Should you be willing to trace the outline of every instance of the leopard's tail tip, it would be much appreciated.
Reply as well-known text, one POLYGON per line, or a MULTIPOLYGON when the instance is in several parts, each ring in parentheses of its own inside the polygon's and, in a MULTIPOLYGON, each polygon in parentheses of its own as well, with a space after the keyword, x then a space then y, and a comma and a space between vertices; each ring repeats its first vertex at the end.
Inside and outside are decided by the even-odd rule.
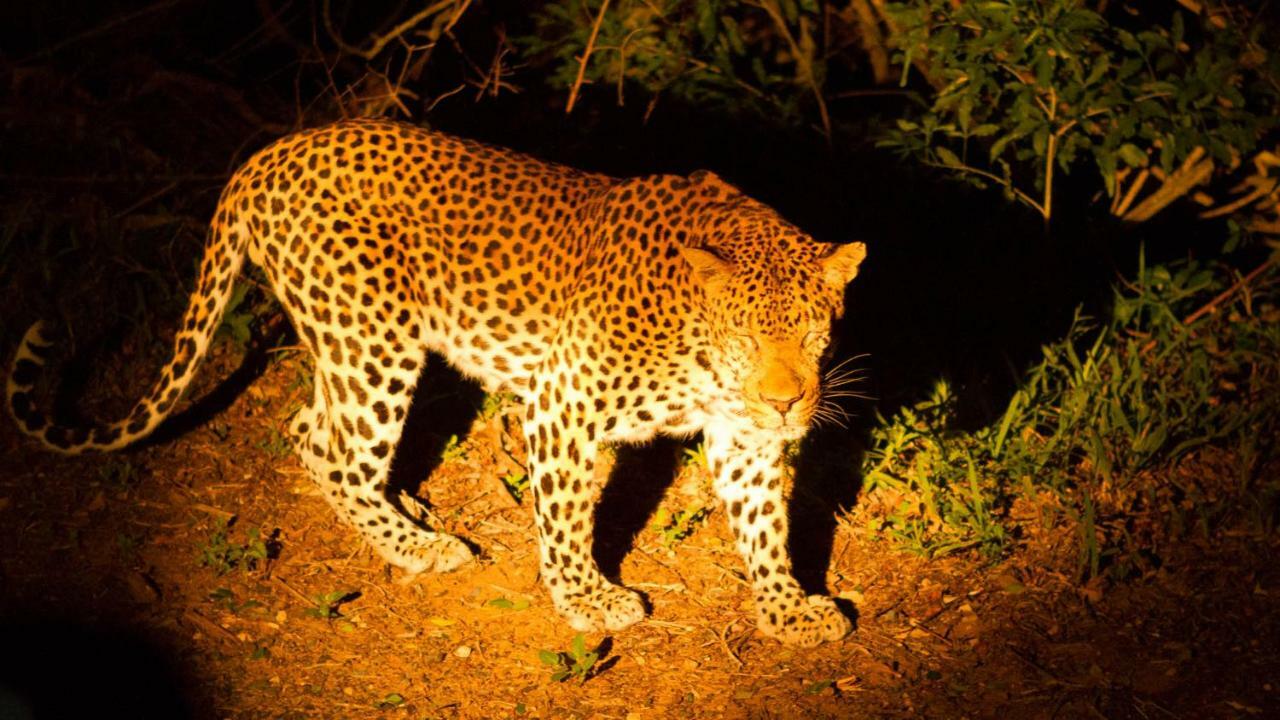
POLYGON ((6 402, 9 412, 24 434, 41 439, 51 423, 36 406, 31 393, 47 360, 48 351, 53 347, 48 335, 48 324, 42 320, 32 323, 23 335, 10 364, 6 384, 6 402))
POLYGON ((32 324, 22 336, 9 367, 5 388, 5 397, 8 411, 22 433, 37 440, 47 448, 63 454, 74 455, 89 451, 114 449, 122 444, 125 432, 112 426, 88 428, 69 427, 54 422, 39 407, 35 398, 35 387, 47 362, 54 344, 51 324, 41 320, 32 324))

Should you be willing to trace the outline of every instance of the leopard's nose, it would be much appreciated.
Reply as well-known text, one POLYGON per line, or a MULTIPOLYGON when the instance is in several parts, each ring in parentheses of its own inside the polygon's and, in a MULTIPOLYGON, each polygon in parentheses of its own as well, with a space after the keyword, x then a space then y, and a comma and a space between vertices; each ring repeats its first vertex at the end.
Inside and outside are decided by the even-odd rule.
POLYGON ((780 392, 775 388, 773 392, 762 392, 761 399, 768 404, 776 409, 781 415, 785 416, 788 412, 801 398, 803 394, 801 388, 790 389, 780 392))

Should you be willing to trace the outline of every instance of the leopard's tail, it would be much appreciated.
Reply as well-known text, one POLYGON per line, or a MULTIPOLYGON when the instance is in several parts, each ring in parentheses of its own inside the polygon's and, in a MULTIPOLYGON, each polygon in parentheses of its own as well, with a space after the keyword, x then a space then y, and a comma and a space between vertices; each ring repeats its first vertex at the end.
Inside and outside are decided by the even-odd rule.
POLYGON ((41 321, 27 329, 11 364, 6 386, 7 407, 22 431, 52 449, 68 454, 120 449, 150 434, 172 410, 189 385, 200 361, 206 353, 233 291, 234 280, 243 264, 250 238, 248 228, 236 219, 227 191, 223 196, 209 234, 196 285, 174 341, 172 357, 147 395, 137 402, 127 418, 114 422, 83 427, 72 427, 55 423, 37 407, 32 390, 53 346, 41 321))

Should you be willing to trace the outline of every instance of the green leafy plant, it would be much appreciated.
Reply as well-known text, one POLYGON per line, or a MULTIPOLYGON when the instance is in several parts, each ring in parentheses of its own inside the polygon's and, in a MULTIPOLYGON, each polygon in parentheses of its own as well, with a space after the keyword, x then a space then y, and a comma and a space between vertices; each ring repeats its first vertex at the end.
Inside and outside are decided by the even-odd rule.
POLYGON ((199 563, 213 570, 219 575, 223 575, 237 568, 247 571, 255 570, 269 558, 268 541, 264 539, 259 528, 250 528, 247 533, 247 541, 243 543, 232 542, 229 537, 230 523, 209 534, 205 543, 200 547, 199 563))
POLYGON ((123 490, 134 484, 138 478, 139 469, 126 459, 114 458, 101 464, 98 469, 99 477, 108 485, 118 490, 123 490))
POLYGON ((518 598, 514 601, 504 597, 498 597, 490 600, 486 603, 487 607, 504 610, 519 611, 527 609, 530 605, 528 598, 518 598))
POLYGON ((526 473, 520 472, 515 472, 504 475, 501 479, 504 486, 517 502, 523 502, 524 494, 528 491, 530 482, 526 473))
POLYGON ((516 401, 516 397, 513 393, 507 392, 498 392, 486 394, 482 403, 480 414, 481 419, 486 421, 491 419, 510 406, 516 401))
POLYGON ((578 678, 580 682, 585 683, 594 673, 599 656, 598 649, 587 652, 584 634, 579 633, 573 638, 570 650, 566 652, 557 652, 545 649, 540 651, 538 655, 541 663, 551 671, 550 679, 554 682, 561 682, 573 677, 578 678))
POLYGON ((244 611, 258 609, 264 607, 262 603, 256 600, 250 599, 240 602, 233 591, 226 587, 220 587, 209 594, 208 599, 216 605, 231 614, 238 614, 244 611))
POLYGON ((215 333, 215 340, 226 340, 231 342, 236 348, 243 349, 248 343, 252 335, 252 324, 255 318, 251 305, 245 301, 251 286, 244 283, 237 283, 234 287, 228 301, 220 324, 215 333))
POLYGON ((388 694, 374 704, 377 709, 385 710, 402 706, 407 701, 400 693, 388 693, 388 694))
POLYGON ((706 453, 706 443, 704 441, 698 443, 694 448, 683 448, 683 459, 685 464, 694 466, 700 468, 704 471, 709 472, 710 468, 709 462, 706 453))
MULTIPOLYGON (((1237 276, 1191 264, 1140 269, 1135 284, 1116 292, 1111 319, 1099 327, 1079 316, 1066 339, 1043 347, 1043 353, 996 422, 974 431, 956 430, 954 400, 949 385, 940 382, 927 400, 902 410, 873 429, 863 472, 869 496, 887 507, 874 527, 910 551, 932 556, 972 548, 994 558, 1011 541, 1009 510, 1016 497, 1050 493, 1079 530, 1080 577, 1091 578, 1102 572, 1127 573, 1142 565, 1147 542, 1123 520, 1145 512, 1166 520, 1170 533, 1185 525, 1177 498, 1202 498, 1193 505, 1203 515, 1212 509, 1207 497, 1225 492, 1207 489, 1191 479, 1167 471, 1198 448, 1210 445, 1250 448, 1247 438, 1274 437, 1280 422, 1280 292, 1270 262, 1251 274, 1253 287, 1237 276), (1143 486, 1143 473, 1158 472, 1169 481, 1143 486)), ((1246 493, 1252 506, 1276 491, 1277 483, 1252 481, 1230 491, 1246 493)))
POLYGON ((277 428, 272 427, 267 435, 256 443, 256 447, 265 452, 272 460, 280 460, 286 458, 292 453, 293 445, 290 439, 277 428))
POLYGON ((306 608, 303 612, 306 616, 324 620, 332 620, 342 617, 340 610, 341 605, 350 602, 359 597, 360 593, 352 590, 337 590, 324 593, 314 594, 310 596, 311 607, 306 608))
POLYGON ((692 535, 711 513, 711 509, 696 503, 696 501, 687 505, 684 509, 673 512, 665 507, 658 508, 650 528, 657 533, 664 545, 669 548, 692 535))
POLYGON ((465 460, 467 451, 457 435, 451 435, 444 447, 442 451, 442 462, 447 463, 457 461, 465 460))
MULTIPOLYGON (((1245 29, 1208 15, 1189 24, 1181 12, 1173 12, 1170 22, 1136 27, 1133 18, 1103 16, 1078 0, 962 2, 919 0, 889 5, 889 13, 900 30, 895 40, 904 83, 914 67, 935 89, 923 113, 899 120, 882 142, 980 186, 995 184, 1048 219, 1052 216, 1054 176, 1088 160, 1097 168, 1108 196, 1117 196, 1124 168, 1155 170, 1168 179, 1186 162, 1203 154, 1223 165, 1252 150, 1263 133, 1277 123, 1276 58, 1261 38, 1262 27, 1245 29)), ((1178 182, 1203 179, 1204 165, 1190 166, 1178 182)))
POLYGON ((685 2, 681 0, 617 0, 613 2, 560 0, 544 4, 535 14, 536 31, 515 41, 527 56, 552 65, 547 82, 570 91, 567 108, 571 110, 581 86, 592 83, 609 88, 618 104, 624 104, 627 93, 640 88, 651 106, 664 93, 695 104, 786 122, 800 120, 814 108, 823 132, 830 136, 831 126, 824 90, 827 64, 833 55, 822 46, 830 38, 822 33, 825 15, 816 0, 711 0, 707 2, 685 2))
POLYGON ((221 322, 214 335, 216 341, 229 341, 238 351, 244 351, 252 337, 255 321, 279 310, 279 306, 272 293, 259 289, 265 287, 260 270, 251 270, 256 279, 252 282, 240 282, 236 283, 228 300, 221 322))

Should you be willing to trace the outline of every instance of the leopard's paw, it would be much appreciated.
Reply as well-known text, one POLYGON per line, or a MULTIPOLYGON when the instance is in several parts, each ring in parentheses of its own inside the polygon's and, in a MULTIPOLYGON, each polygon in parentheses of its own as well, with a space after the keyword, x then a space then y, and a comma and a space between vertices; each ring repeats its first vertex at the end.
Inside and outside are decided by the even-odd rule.
POLYGON ((409 580, 418 574, 426 572, 446 572, 454 570, 473 560, 474 555, 468 546, 456 537, 442 533, 422 532, 419 537, 411 539, 408 545, 399 549, 397 558, 393 559, 392 563, 401 567, 409 580))
POLYGON ((644 604, 640 596, 634 591, 607 582, 600 586, 575 593, 555 596, 554 602, 557 610, 576 631, 583 632, 606 630, 611 631, 621 630, 642 620, 646 613, 644 604))
POLYGON ((853 631, 853 624, 838 608, 831 598, 820 595, 810 595, 805 598, 767 598, 758 605, 759 628, 764 634, 774 638, 785 644, 811 648, 825 642, 839 640, 853 631))

